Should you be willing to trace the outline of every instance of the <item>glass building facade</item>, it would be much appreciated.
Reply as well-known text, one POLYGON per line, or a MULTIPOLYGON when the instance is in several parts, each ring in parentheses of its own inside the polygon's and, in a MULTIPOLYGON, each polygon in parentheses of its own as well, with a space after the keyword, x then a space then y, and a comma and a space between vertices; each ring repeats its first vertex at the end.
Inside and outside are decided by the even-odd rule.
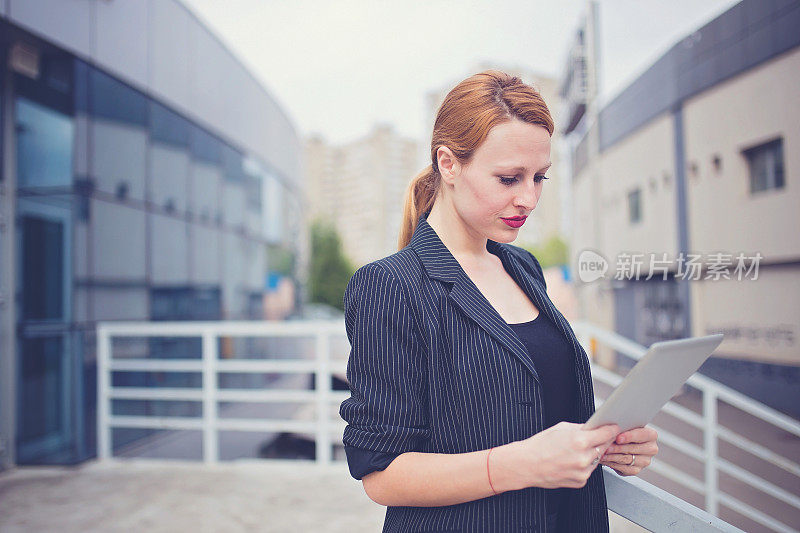
MULTIPOLYGON (((0 17, 0 53, 3 59, 0 116, 2 126, 2 203, 0 209, 2 271, 0 361, 15 374, 2 376, 3 453, 13 447, 13 464, 72 464, 96 456, 96 361, 95 328, 98 321, 263 319, 262 305, 267 269, 267 244, 286 243, 283 222, 300 204, 290 178, 216 132, 214 128, 186 117, 160 98, 132 86, 110 72, 0 17)), ((199 357, 199 339, 157 339, 140 348, 152 355, 171 358, 199 357)), ((191 386, 196 375, 165 376, 127 375, 125 384, 191 386)), ((158 405, 131 405, 126 412, 154 411, 158 405)), ((142 430, 117 437, 119 442, 140 438, 142 430)))

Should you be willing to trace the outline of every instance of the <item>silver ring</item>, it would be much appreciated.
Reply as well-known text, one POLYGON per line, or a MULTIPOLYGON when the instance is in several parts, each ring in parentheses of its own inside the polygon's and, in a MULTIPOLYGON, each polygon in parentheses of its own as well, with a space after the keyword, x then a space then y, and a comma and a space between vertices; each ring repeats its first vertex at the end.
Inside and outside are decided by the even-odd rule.
POLYGON ((592 465, 593 466, 597 465, 599 462, 602 454, 601 453, 598 447, 595 447, 595 449, 597 453, 597 457, 593 460, 592 465))
POLYGON ((635 456, 636 458, 635 454, 632 454, 632 459, 630 463, 629 462, 628 466, 632 466, 633 465, 635 461, 635 456))

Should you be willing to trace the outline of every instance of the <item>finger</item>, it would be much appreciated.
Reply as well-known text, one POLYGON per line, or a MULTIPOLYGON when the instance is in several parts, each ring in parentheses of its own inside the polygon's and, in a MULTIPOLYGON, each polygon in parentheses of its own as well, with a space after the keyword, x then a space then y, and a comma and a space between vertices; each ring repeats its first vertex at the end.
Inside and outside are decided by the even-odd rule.
POLYGON ((620 444, 612 444, 606 449, 606 453, 618 453, 644 455, 655 455, 658 450, 657 444, 654 442, 647 442, 645 443, 639 443, 619 445, 620 444))
POLYGON ((589 446, 593 447, 601 445, 606 445, 611 441, 612 443, 619 430, 619 426, 616 424, 609 424, 587 431, 589 440, 589 446))
POLYGON ((657 433, 652 427, 639 427, 621 433, 617 435, 616 442, 617 444, 640 443, 651 441, 655 441, 657 438, 657 433))
POLYGON ((614 463, 614 466, 621 465, 630 465, 632 456, 631 454, 619 454, 615 453, 613 454, 608 454, 604 455, 601 461, 604 465, 607 462, 614 463))
POLYGON ((631 471, 632 474, 638 474, 638 472, 652 464, 652 456, 644 455, 635 455, 634 465, 630 463, 633 456, 625 454, 613 454, 609 456, 604 456, 600 462, 600 464, 605 464, 613 468, 624 468, 631 471))

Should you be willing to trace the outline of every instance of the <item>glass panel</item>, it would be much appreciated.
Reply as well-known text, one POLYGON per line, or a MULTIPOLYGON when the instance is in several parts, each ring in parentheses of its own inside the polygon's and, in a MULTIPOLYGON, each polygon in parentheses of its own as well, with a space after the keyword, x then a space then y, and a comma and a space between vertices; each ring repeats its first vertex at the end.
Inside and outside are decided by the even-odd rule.
MULTIPOLYGON (((73 158, 75 127, 72 116, 18 95, 15 100, 17 174, 18 178, 17 204, 16 253, 18 276, 15 291, 17 306, 17 412, 19 428, 16 438, 17 459, 20 464, 73 462, 77 452, 73 421, 76 416, 72 384, 76 382, 71 364, 72 344, 68 328, 72 318, 72 217, 74 198, 68 194, 73 182, 73 158), (44 187, 61 189, 56 191, 42 191, 44 187)), ((48 72, 41 80, 48 91, 64 94, 70 92, 70 63, 49 62, 42 68, 48 72)), ((19 91, 28 90, 45 100, 59 100, 40 87, 19 87, 19 91)))
POLYGON ((750 173, 750 191, 755 192, 784 187, 783 143, 781 138, 756 147, 743 151, 746 157, 748 162, 750 173))
POLYGON ((196 160, 201 161, 215 165, 221 165, 222 161, 222 154, 223 142, 204 130, 192 124, 191 129, 191 151, 192 155, 196 160))
POLYGON ((151 123, 151 134, 153 140, 181 147, 189 147, 190 129, 190 122, 166 107, 154 101, 150 101, 151 123))
POLYGON ((221 263, 220 245, 221 235, 219 231, 214 228, 210 228, 197 224, 189 225, 191 248, 192 282, 196 284, 213 283, 217 283, 220 277, 221 263))
POLYGON ((155 144, 150 146, 149 154, 150 180, 150 199, 154 204, 170 213, 183 213, 187 207, 187 200, 189 191, 188 180, 190 158, 188 151, 171 145, 155 144))
POLYGON ((244 181, 225 181, 223 187, 223 196, 222 200, 224 217, 227 226, 236 230, 244 227, 247 200, 247 191, 244 181))
POLYGON ((780 188, 784 187, 784 175, 783 152, 783 147, 782 138, 777 143, 774 153, 775 159, 775 187, 780 188))
POLYGON ((629 193, 628 196, 629 218, 630 222, 638 222, 641 217, 641 207, 640 190, 638 189, 629 193))
POLYGON ((267 239, 276 242, 280 240, 284 230, 283 225, 282 200, 281 202, 282 190, 282 186, 275 176, 268 174, 265 178, 265 210, 264 214, 265 224, 265 235, 267 239))
POLYGON ((71 217, 68 197, 64 195, 48 195, 35 198, 23 197, 18 198, 17 209, 17 261, 18 275, 17 286, 18 318, 21 322, 30 321, 47 321, 68 322, 71 317, 71 259, 72 255, 71 240, 71 217))
POLYGON ((62 355, 64 344, 61 336, 54 337, 23 339, 21 346, 23 356, 20 360, 20 370, 21 385, 19 403, 19 414, 20 426, 18 432, 18 438, 23 441, 46 437, 52 433, 67 429, 63 426, 64 410, 65 406, 61 400, 64 390, 62 380, 58 378, 66 370, 63 366, 62 355))
POLYGON ((222 172, 219 167, 204 163, 195 161, 191 167, 192 178, 190 190, 191 192, 191 209, 200 223, 208 225, 212 224, 214 219, 215 214, 219 211, 219 201, 221 194, 222 172))
POLYGON ((187 225, 185 221, 163 216, 151 214, 151 234, 149 255, 151 259, 152 269, 152 275, 151 280, 153 284, 173 286, 186 283, 189 278, 188 251, 187 241, 188 237, 187 225))
POLYGON ((20 464, 63 461, 58 453, 63 452, 69 456, 68 446, 71 438, 70 414, 72 410, 69 393, 70 369, 68 364, 69 358, 68 333, 42 337, 21 337, 19 341, 17 415, 18 425, 17 440, 17 459, 20 464))
POLYGON ((152 320, 221 320, 221 291, 219 287, 208 287, 204 288, 192 287, 177 287, 173 288, 155 288, 151 290, 152 320))
POLYGON ((63 224, 57 221, 49 220, 34 215, 24 214, 20 217, 20 230, 22 234, 22 243, 21 258, 24 275, 22 281, 22 320, 40 319, 59 319, 64 317, 64 290, 63 267, 65 250, 64 245, 63 224))
POLYGON ((120 200, 130 199, 143 201, 145 197, 145 184, 147 141, 147 134, 145 128, 124 123, 96 120, 91 122, 93 145, 91 155, 92 162, 90 167, 92 176, 95 180, 94 186, 98 190, 114 195, 120 200))
POLYGON ((751 184, 751 192, 756 192, 764 190, 767 188, 768 179, 767 160, 763 151, 758 150, 750 154, 751 184))
MULTIPOLYGON (((146 276, 146 235, 145 212, 128 206, 91 199, 90 203, 93 216, 90 238, 92 243, 92 268, 94 276, 102 279, 122 281, 143 281, 146 276)), ((98 319, 108 319, 111 317, 97 316, 98 319)))
POLYGON ((68 186, 72 184, 72 153, 74 126, 70 117, 21 97, 17 97, 16 104, 17 159, 18 188, 33 187, 68 186))
MULTIPOLYGON (((106 74, 90 68, 90 81, 92 110, 94 115, 118 122, 147 126, 147 100, 144 95, 106 74)), ((78 103, 80 108, 80 94, 78 94, 78 103)))
POLYGON ((244 170, 244 160, 242 154, 228 145, 224 145, 222 151, 222 160, 226 179, 233 181, 239 181, 243 180, 245 175, 244 170))
POLYGON ((131 284, 129 287, 122 283, 113 283, 106 287, 94 286, 89 288, 92 316, 93 320, 141 320, 145 321, 149 319, 149 309, 148 290, 146 285, 131 284))

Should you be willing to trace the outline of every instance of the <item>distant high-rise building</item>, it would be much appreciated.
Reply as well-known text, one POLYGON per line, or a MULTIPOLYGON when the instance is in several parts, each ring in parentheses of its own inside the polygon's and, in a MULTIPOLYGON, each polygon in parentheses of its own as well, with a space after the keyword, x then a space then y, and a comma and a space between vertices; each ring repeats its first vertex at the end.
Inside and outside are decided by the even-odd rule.
POLYGON ((390 125, 378 124, 364 137, 340 146, 331 146, 318 136, 309 138, 305 144, 305 167, 311 218, 321 216, 331 221, 339 231, 345 253, 358 266, 396 252, 407 185, 425 164, 419 160, 418 143, 412 139, 401 136, 390 125))

